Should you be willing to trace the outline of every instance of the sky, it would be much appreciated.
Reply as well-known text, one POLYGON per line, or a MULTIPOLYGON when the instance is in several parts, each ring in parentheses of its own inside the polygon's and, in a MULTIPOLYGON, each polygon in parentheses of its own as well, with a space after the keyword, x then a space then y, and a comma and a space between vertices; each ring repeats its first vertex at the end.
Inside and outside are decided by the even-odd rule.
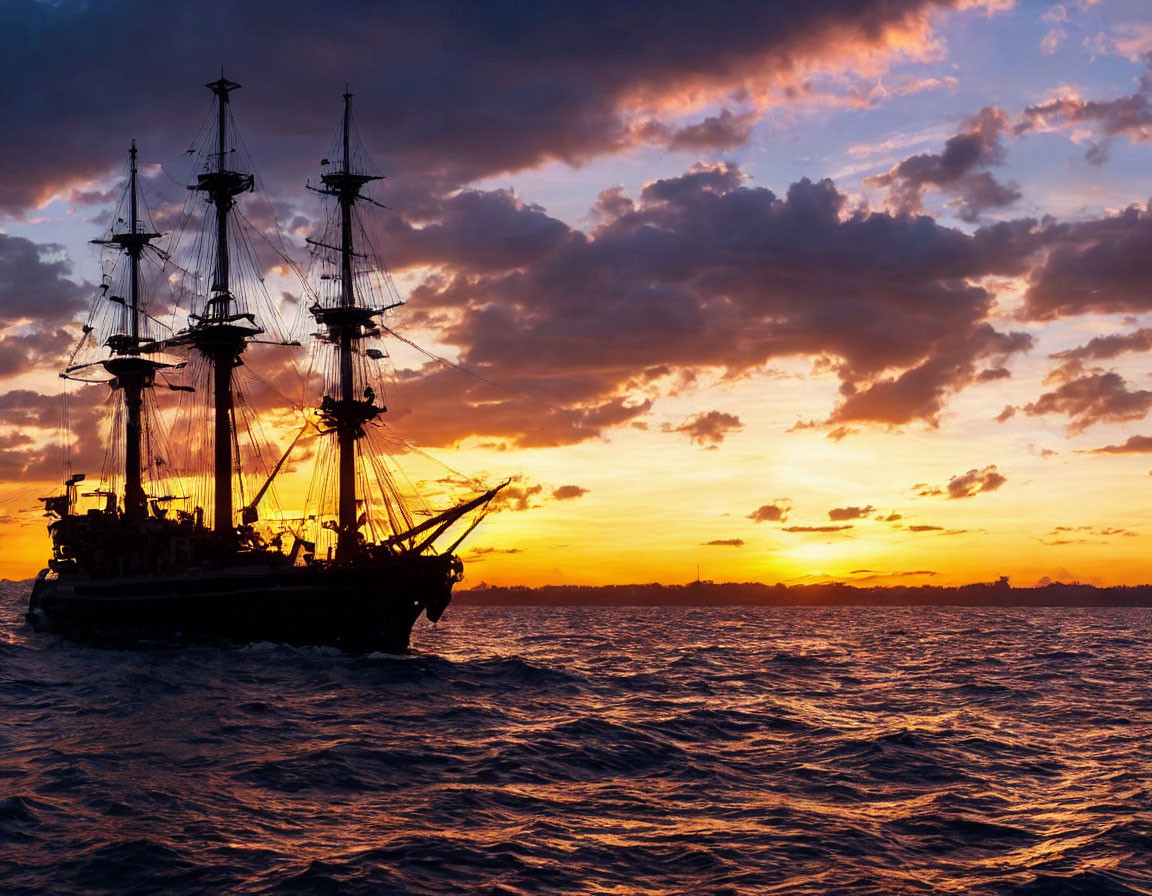
MULTIPOLYGON (((364 142, 384 175, 378 246, 408 303, 388 323, 455 366, 396 345, 387 425, 455 470, 512 484, 464 550, 466 585, 718 581, 955 585, 1008 575, 1016 586, 1071 580, 1106 585, 1147 583, 1152 495, 1152 76, 1152 10, 1144 0, 812 0, 808 2, 327 2, 322 14, 303 2, 0 0, 0 565, 0 578, 33 576, 50 554, 39 498, 61 481, 61 369, 101 279, 98 238, 124 181, 127 141, 140 145, 144 192, 160 230, 170 230, 185 193, 178 166, 210 107, 204 84, 221 73, 242 84, 232 107, 260 180, 253 221, 302 263, 322 212, 304 182, 316 180, 349 84, 364 142)), ((103 450, 93 428, 108 389, 72 390, 67 407, 83 424, 69 450, 75 468, 98 474, 103 450)), ((265 276, 287 311, 302 294, 288 268, 267 252, 265 276)), ((291 440, 293 408, 269 393, 261 404, 275 442, 291 440)))

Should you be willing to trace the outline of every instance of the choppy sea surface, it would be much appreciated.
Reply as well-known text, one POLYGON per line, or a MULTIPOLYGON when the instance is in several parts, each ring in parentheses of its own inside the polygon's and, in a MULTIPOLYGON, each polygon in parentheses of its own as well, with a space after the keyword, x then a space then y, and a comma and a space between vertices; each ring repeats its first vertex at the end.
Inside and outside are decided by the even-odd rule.
POLYGON ((439 626, 419 625, 410 657, 360 656, 268 644, 108 650, 72 644, 23 628, 23 596, 7 585, 0 595, 0 890, 5 894, 746 894, 1152 894, 1152 610, 849 608, 451 608, 439 626))

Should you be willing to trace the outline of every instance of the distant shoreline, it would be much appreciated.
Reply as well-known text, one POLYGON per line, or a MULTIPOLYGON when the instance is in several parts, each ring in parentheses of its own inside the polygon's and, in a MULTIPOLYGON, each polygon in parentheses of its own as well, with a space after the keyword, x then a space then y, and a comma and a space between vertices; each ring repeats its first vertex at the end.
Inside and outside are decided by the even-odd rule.
MULTIPOLYGON (((1080 583, 1054 583, 1044 586, 1016 588, 1003 583, 982 583, 959 586, 884 586, 864 587, 833 583, 786 586, 782 584, 693 582, 685 585, 639 584, 596 586, 552 585, 533 588, 524 586, 486 586, 457 590, 452 597, 454 606, 532 606, 536 607, 585 606, 756 606, 821 607, 844 606, 879 607, 953 606, 958 607, 1152 607, 1152 585, 1099 587, 1080 583)), ((0 596, 16 599, 26 596, 33 580, 5 580, 0 580, 0 596)))
POLYGON ((1039 587, 1015 588, 1003 582, 973 584, 953 587, 919 586, 860 587, 838 583, 786 586, 782 584, 697 582, 684 585, 645 584, 601 586, 483 587, 458 590, 452 600, 458 606, 867 606, 882 607, 913 606, 1008 607, 1152 607, 1152 585, 1100 587, 1091 585, 1055 583, 1039 587))

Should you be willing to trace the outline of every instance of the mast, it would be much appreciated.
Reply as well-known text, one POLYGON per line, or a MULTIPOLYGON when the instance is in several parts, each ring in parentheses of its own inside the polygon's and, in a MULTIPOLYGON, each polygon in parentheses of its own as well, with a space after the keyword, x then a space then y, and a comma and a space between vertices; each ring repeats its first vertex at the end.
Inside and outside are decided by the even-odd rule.
POLYGON ((141 301, 140 260, 143 250, 161 234, 142 230, 138 207, 137 145, 133 139, 130 147, 129 210, 129 230, 122 232, 114 232, 108 239, 92 241, 101 244, 119 246, 129 259, 129 290, 126 327, 128 332, 112 334, 106 341, 114 356, 101 363, 112 376, 112 386, 123 391, 126 411, 125 440, 125 478, 124 515, 130 522, 139 523, 147 517, 147 501, 142 482, 142 421, 145 390, 151 387, 156 369, 163 365, 140 357, 140 335, 141 301))
MULTIPOLYGON (((372 197, 361 194, 367 184, 381 179, 355 133, 350 90, 344 90, 342 119, 328 157, 322 160, 321 186, 308 188, 335 199, 335 209, 329 204, 323 240, 308 239, 325 268, 320 281, 334 284, 309 309, 322 331, 316 335, 336 353, 326 366, 325 392, 319 410, 321 431, 336 436, 338 459, 337 521, 317 523, 324 529, 336 529, 335 563, 351 565, 364 558, 370 562, 384 555, 419 556, 466 514, 485 507, 508 482, 417 523, 400 493, 368 449, 358 452, 359 442, 369 435, 365 426, 387 411, 370 384, 371 367, 366 359, 378 360, 386 356, 376 348, 364 348, 364 342, 381 337, 383 330, 377 318, 401 303, 385 267, 375 258, 369 239, 356 217, 361 200, 379 206, 372 197), (381 538, 370 522, 371 544, 361 532, 378 493, 392 535, 381 538), (362 477, 363 494, 357 495, 357 472, 370 474, 362 477), (353 243, 359 233, 364 246, 353 243)), ((482 513, 448 549, 450 555, 481 520, 482 513)), ((330 506, 326 485, 321 485, 322 505, 330 506)), ((459 561, 453 558, 453 569, 460 570, 459 561)))
POLYGON ((216 96, 218 113, 215 168, 198 175, 196 184, 188 188, 204 193, 207 201, 215 210, 215 255, 210 292, 203 313, 189 329, 188 340, 208 361, 212 370, 213 390, 213 453, 214 531, 224 534, 233 532, 233 505, 232 496, 234 409, 232 376, 250 337, 260 332, 250 315, 234 314, 234 298, 231 287, 228 238, 229 216, 239 194, 254 189, 254 176, 250 173, 229 170, 226 163, 227 145, 227 123, 230 93, 242 86, 223 77, 206 85, 216 96))
MULTIPOLYGON (((355 524, 356 516, 355 471, 355 438, 343 427, 338 435, 339 443, 339 486, 338 523, 340 530, 339 540, 346 541, 355 524)), ((341 308, 354 308, 355 300, 352 265, 353 249, 352 224, 352 209, 359 192, 359 184, 352 184, 350 188, 340 189, 338 197, 341 216, 341 308)), ((340 400, 346 407, 353 399, 352 328, 344 325, 339 332, 340 400)), ((342 168, 346 178, 350 173, 350 93, 346 91, 344 97, 342 168)), ((347 554, 347 545, 342 550, 338 542, 338 554, 347 554)))
POLYGON ((351 155, 351 93, 345 90, 342 125, 342 155, 337 169, 322 175, 323 193, 334 196, 338 202, 340 218, 340 245, 336 248, 340 257, 340 295, 337 307, 314 306, 311 310, 318 323, 327 326, 329 338, 337 348, 339 376, 336 391, 339 397, 325 395, 321 407, 322 416, 337 436, 339 457, 337 561, 353 558, 359 548, 356 484, 356 443, 364 434, 363 425, 383 412, 384 408, 375 404, 375 395, 366 387, 364 400, 357 398, 353 360, 366 330, 373 325, 373 317, 384 310, 365 307, 358 302, 354 282, 353 210, 364 185, 381 177, 353 171, 351 155))

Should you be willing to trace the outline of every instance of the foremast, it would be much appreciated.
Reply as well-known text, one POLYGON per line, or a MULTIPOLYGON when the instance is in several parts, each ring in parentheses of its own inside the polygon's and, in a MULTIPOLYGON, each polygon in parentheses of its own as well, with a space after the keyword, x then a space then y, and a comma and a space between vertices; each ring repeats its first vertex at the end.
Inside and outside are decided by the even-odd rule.
POLYGON ((139 215, 137 149, 134 139, 130 146, 129 211, 129 225, 126 231, 114 232, 106 239, 93 240, 96 244, 117 246, 129 259, 129 293, 126 304, 123 297, 112 298, 125 306, 125 313, 118 331, 108 337, 106 344, 112 355, 100 363, 113 378, 110 385, 123 392, 125 406, 124 499, 124 515, 130 523, 139 523, 147 517, 147 500, 142 481, 142 453, 144 404, 146 392, 152 387, 156 370, 166 365, 141 356, 141 325, 142 307, 140 261, 143 251, 161 234, 144 229, 139 215))
POLYGON ((229 246, 229 221, 237 196, 254 188, 254 174, 232 170, 228 164, 228 112, 231 92, 242 86, 223 77, 206 85, 217 99, 217 114, 215 165, 200 174, 189 189, 202 193, 215 213, 215 248, 211 284, 202 314, 190 316, 191 324, 182 339, 202 356, 211 368, 213 433, 212 437, 213 529, 220 534, 233 534, 233 496, 235 411, 233 389, 233 374, 250 339, 263 332, 251 313, 237 313, 231 282, 229 246))
POLYGON ((354 171, 351 157, 351 92, 345 92, 342 126, 341 156, 336 167, 320 176, 324 188, 318 191, 336 198, 340 217, 340 245, 328 248, 338 253, 340 286, 338 303, 334 307, 315 304, 310 310, 318 324, 326 328, 329 340, 336 346, 338 357, 338 378, 334 395, 326 394, 322 399, 321 414, 329 429, 335 432, 338 444, 338 484, 336 561, 343 562, 354 559, 362 547, 357 510, 356 465, 357 443, 365 434, 364 425, 386 411, 386 407, 377 404, 371 386, 365 388, 363 397, 358 397, 353 361, 367 332, 376 330, 374 318, 387 309, 367 307, 360 301, 355 288, 353 260, 354 256, 353 211, 365 184, 382 179, 379 175, 354 171))

